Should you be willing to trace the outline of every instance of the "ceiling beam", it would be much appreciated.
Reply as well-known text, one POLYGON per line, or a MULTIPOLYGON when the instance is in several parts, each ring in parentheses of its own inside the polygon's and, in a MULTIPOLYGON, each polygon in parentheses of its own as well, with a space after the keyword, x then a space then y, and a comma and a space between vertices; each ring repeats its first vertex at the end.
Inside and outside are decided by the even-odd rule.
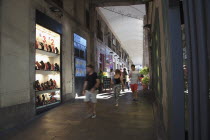
POLYGON ((98 7, 113 6, 124 6, 133 5, 142 4, 146 4, 144 3, 151 0, 91 0, 90 2, 98 7))

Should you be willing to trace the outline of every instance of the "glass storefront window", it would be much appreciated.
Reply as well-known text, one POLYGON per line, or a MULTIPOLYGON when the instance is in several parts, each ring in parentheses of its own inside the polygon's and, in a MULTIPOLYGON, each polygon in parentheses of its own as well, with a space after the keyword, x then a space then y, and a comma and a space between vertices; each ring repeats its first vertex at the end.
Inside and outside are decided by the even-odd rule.
POLYGON ((36 46, 35 69, 36 70, 35 81, 36 105, 36 109, 38 110, 47 107, 61 102, 61 94, 60 87, 61 89, 60 64, 61 64, 60 57, 61 48, 60 44, 61 38, 60 34, 54 32, 48 29, 37 24, 36 25, 36 43, 35 48, 36 46))

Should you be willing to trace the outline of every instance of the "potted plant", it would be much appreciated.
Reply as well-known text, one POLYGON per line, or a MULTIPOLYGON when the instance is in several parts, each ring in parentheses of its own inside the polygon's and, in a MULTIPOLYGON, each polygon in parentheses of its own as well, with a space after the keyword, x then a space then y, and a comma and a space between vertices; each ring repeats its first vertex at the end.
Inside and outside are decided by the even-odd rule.
POLYGON ((147 67, 145 67, 140 70, 140 74, 141 74, 145 76, 149 74, 149 68, 147 67))
POLYGON ((143 87, 143 90, 147 90, 148 88, 149 81, 149 77, 147 76, 145 76, 142 80, 141 82, 143 87))
POLYGON ((147 76, 148 78, 149 74, 148 76, 149 72, 149 68, 147 67, 145 67, 141 69, 140 72, 141 75, 139 81, 140 79, 141 84, 142 83, 142 79, 147 76))

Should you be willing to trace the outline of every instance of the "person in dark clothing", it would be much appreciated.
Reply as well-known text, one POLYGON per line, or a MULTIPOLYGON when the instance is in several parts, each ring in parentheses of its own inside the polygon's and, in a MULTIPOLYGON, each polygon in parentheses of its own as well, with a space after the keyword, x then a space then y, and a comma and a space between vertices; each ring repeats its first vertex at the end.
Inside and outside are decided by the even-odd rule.
POLYGON ((100 81, 96 72, 94 72, 94 67, 91 65, 87 65, 87 73, 83 88, 83 95, 85 95, 85 99, 84 100, 87 105, 88 109, 88 117, 96 118, 96 105, 97 101, 96 97, 98 92, 98 90, 97 90, 100 84, 100 81))
MULTIPOLYGON (((122 74, 123 80, 123 84, 126 85, 128 85, 127 80, 128 72, 127 74, 126 68, 124 68, 122 74)), ((124 87, 122 87, 122 91, 124 92, 124 87)), ((127 87, 128 87, 129 86, 127 86, 127 87)))
POLYGON ((112 80, 112 84, 114 85, 113 88, 115 98, 116 104, 116 106, 118 106, 118 102, 120 93, 122 86, 124 86, 123 79, 121 73, 122 72, 118 69, 116 69, 115 72, 115 74, 112 80))

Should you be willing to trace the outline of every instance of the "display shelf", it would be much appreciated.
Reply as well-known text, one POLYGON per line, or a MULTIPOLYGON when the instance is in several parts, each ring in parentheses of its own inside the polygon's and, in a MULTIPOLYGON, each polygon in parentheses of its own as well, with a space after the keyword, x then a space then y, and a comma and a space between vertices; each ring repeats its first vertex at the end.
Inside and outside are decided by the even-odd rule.
POLYGON ((51 93, 52 92, 60 91, 60 87, 59 89, 46 90, 40 91, 36 91, 36 94, 51 93))
POLYGON ((38 54, 45 55, 49 57, 56 57, 60 55, 61 54, 51 53, 53 52, 48 52, 44 50, 36 49, 36 53, 38 54))
MULTIPOLYGON (((36 24, 36 43, 38 43, 35 49, 35 62, 36 60, 35 67, 35 89, 39 89, 38 86, 44 87, 46 86, 48 90, 43 90, 41 91, 35 90, 36 107, 36 111, 37 113, 41 112, 58 105, 61 101, 61 87, 62 89, 61 80, 61 71, 50 71, 51 69, 56 70, 61 70, 61 66, 60 68, 61 62, 61 35, 40 25, 36 24), (58 54, 54 52, 49 52, 45 50, 39 49, 43 47, 43 46, 44 45, 51 45, 52 47, 51 49, 56 51, 58 54), (60 87, 50 90, 51 88, 48 88, 49 84, 52 85, 53 82, 53 84, 52 88, 57 87, 60 87), (42 101, 43 99, 45 100, 43 103, 39 102, 39 97, 42 101), (42 68, 49 69, 49 71, 46 71, 42 68), (41 104, 46 103, 46 106, 41 104), (50 97, 54 97, 56 100, 52 98, 50 97), (37 70, 38 68, 42 70, 37 70), (39 43, 44 43, 42 44, 39 43), (51 83, 46 83, 49 82, 51 83), (52 93, 54 92, 55 94, 52 93), (52 100, 47 100, 50 99, 52 100)), ((44 47, 45 49, 49 49, 45 46, 44 47)), ((47 89, 45 88, 39 88, 42 89, 47 89)))
POLYGON ((48 75, 49 74, 60 74, 60 71, 48 71, 40 70, 36 70, 36 74, 48 75))
POLYGON ((36 109, 40 109, 54 105, 61 103, 60 102, 60 101, 56 101, 58 102, 48 104, 46 105, 41 106, 37 107, 36 108, 36 109))

